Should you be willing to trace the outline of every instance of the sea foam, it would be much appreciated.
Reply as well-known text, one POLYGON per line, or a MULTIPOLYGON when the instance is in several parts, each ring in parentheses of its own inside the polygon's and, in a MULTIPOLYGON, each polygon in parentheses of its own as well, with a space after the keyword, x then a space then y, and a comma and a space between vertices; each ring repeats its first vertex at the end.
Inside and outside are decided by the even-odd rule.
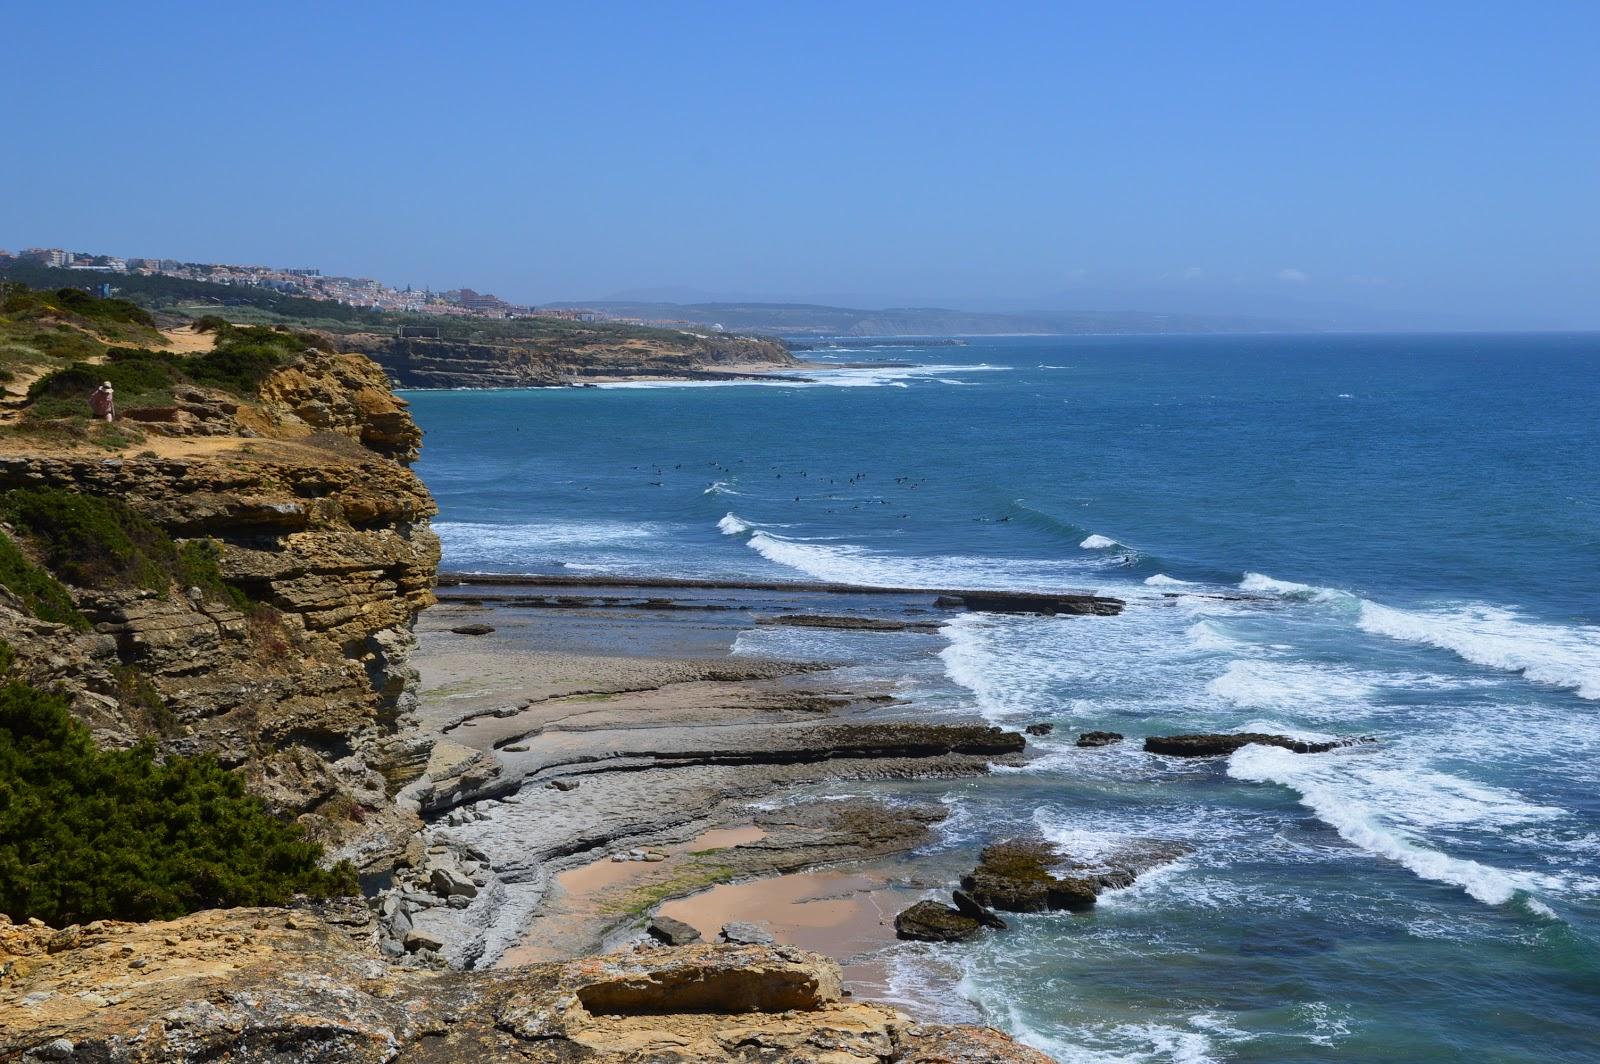
POLYGON ((1032 560, 953 555, 914 556, 894 554, 848 543, 812 541, 774 534, 758 527, 747 541, 748 546, 770 561, 795 569, 814 579, 831 582, 912 589, 939 589, 1070 590, 1080 587, 1085 576, 1092 576, 1097 568, 1091 563, 1051 560, 1032 560))
POLYGON ((1117 541, 1099 534, 1091 534, 1079 543, 1081 549, 1090 550, 1112 549, 1120 546, 1117 541))
POLYGON ((1472 860, 1453 857, 1412 838, 1413 829, 1393 821, 1398 820, 1457 826, 1470 822, 1482 827, 1560 814, 1564 811, 1531 805, 1512 795, 1439 774, 1398 769, 1356 769, 1344 763, 1355 759, 1336 755, 1301 755, 1276 747, 1253 745, 1237 750, 1229 759, 1227 774, 1239 780, 1285 785, 1298 793, 1300 802, 1350 843, 1370 853, 1397 862, 1421 878, 1459 887, 1477 900, 1494 906, 1509 902, 1520 892, 1563 887, 1560 877, 1498 868, 1472 860))
POLYGON ((1467 661, 1523 675, 1527 679, 1573 689, 1582 699, 1600 699, 1600 627, 1580 625, 1562 626, 1530 621, 1505 608, 1476 605, 1429 611, 1406 610, 1363 601, 1358 623, 1364 631, 1404 641, 1424 644, 1451 651, 1467 661))
POLYGON ((730 511, 718 521, 717 526, 720 532, 725 535, 739 535, 751 530, 752 526, 730 511))

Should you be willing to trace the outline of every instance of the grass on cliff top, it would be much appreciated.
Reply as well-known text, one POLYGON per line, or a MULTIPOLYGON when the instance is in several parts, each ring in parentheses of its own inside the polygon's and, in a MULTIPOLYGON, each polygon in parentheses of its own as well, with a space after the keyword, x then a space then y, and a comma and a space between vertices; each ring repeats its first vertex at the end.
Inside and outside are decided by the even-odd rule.
POLYGON ((29 386, 27 415, 31 420, 88 417, 88 395, 103 381, 111 382, 120 410, 173 405, 173 390, 187 384, 219 389, 247 399, 254 397, 264 378, 309 347, 327 346, 325 339, 315 334, 260 326, 238 327, 219 320, 207 323, 218 335, 215 349, 202 355, 187 356, 138 348, 111 348, 102 362, 77 361, 42 377, 29 386))
MULTIPOLYGON (((0 513, 36 552, 49 579, 81 588, 100 589, 142 588, 165 595, 175 586, 181 589, 198 587, 206 598, 245 609, 251 604, 248 595, 222 578, 219 566, 220 548, 210 540, 190 540, 179 546, 163 529, 122 502, 58 489, 14 489, 0 496, 0 513)), ((38 575, 15 566, 0 573, 0 580, 26 601, 25 594, 5 578, 13 572, 25 587, 36 588, 38 575)), ((57 601, 34 589, 32 600, 47 604, 57 601)))
POLYGON ((159 762, 148 744, 129 750, 97 750, 62 698, 14 681, 0 686, 0 910, 16 921, 36 917, 55 926, 106 918, 131 920, 170 919, 201 908, 282 904, 298 893, 321 897, 356 894, 355 870, 345 861, 328 871, 318 866, 322 847, 305 839, 300 826, 274 817, 259 800, 244 793, 242 781, 209 758, 170 757, 159 762))

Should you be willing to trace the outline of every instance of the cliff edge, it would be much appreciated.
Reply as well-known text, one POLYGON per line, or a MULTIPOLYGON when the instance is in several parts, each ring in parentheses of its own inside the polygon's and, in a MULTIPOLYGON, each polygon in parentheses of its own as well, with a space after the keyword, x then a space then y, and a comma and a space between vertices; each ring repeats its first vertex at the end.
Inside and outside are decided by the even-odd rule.
POLYGON ((344 349, 368 354, 402 387, 451 388, 542 387, 637 378, 727 379, 796 367, 800 364, 779 341, 757 337, 644 329, 629 331, 570 328, 556 335, 508 338, 494 342, 472 342, 456 339, 429 339, 360 334, 340 338, 344 349))
MULTIPOLYGON (((276 811, 300 819, 314 837, 371 871, 404 842, 416 822, 393 808, 392 793, 420 773, 427 754, 398 739, 415 699, 407 660, 414 616, 430 602, 440 546, 427 524, 436 504, 407 464, 417 454, 421 433, 377 366, 361 356, 307 350, 262 378, 252 399, 194 386, 179 387, 166 405, 132 408, 85 440, 35 429, 0 435, 0 487, 7 497, 93 496, 148 520, 184 558, 197 549, 214 558, 218 587, 103 584, 62 583, 78 616, 44 620, 12 589, 0 585, 0 637, 16 654, 15 676, 40 686, 60 685, 70 693, 74 713, 102 746, 126 746, 149 739, 165 752, 215 755, 276 811), (109 455, 105 441, 111 431, 137 434, 109 455)), ((12 523, 5 534, 25 546, 30 537, 12 523)))

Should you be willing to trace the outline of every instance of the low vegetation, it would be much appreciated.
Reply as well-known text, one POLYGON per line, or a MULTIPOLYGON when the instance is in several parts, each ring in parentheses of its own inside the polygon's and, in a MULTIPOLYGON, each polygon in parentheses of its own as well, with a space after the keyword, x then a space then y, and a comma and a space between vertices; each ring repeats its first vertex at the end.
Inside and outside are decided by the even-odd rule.
POLYGON ((206 598, 247 610, 251 602, 241 590, 225 581, 219 569, 220 548, 209 540, 191 540, 179 546, 164 530, 120 501, 56 489, 14 489, 0 498, 0 513, 37 554, 46 573, 29 563, 9 540, 7 544, 20 562, 5 570, 5 553, 0 550, 0 580, 26 601, 30 598, 7 578, 12 575, 31 592, 32 601, 54 610, 59 600, 43 581, 90 589, 142 588, 166 595, 173 588, 199 588, 206 598))
POLYGON ((274 817, 259 800, 244 793, 242 781, 209 758, 170 757, 159 761, 149 743, 130 750, 97 750, 86 729, 71 718, 64 698, 17 682, 0 685, 0 910, 15 920, 35 917, 55 926, 104 918, 136 920, 173 918, 201 908, 282 904, 297 894, 324 897, 356 893, 355 871, 345 862, 328 871, 320 867, 321 847, 305 838, 299 826, 274 817))
POLYGON ((172 405, 175 389, 188 384, 216 389, 246 398, 252 397, 264 379, 308 347, 326 346, 326 341, 317 334, 263 326, 234 326, 223 323, 214 327, 217 334, 216 348, 205 354, 189 356, 138 348, 112 348, 101 362, 78 361, 39 378, 27 390, 28 416, 34 420, 88 416, 87 396, 104 380, 115 388, 119 409, 172 405))
POLYGON ((86 630, 90 624, 77 609, 67 589, 46 570, 30 561, 10 537, 0 532, 0 584, 13 593, 28 612, 42 620, 68 625, 79 630, 86 630))

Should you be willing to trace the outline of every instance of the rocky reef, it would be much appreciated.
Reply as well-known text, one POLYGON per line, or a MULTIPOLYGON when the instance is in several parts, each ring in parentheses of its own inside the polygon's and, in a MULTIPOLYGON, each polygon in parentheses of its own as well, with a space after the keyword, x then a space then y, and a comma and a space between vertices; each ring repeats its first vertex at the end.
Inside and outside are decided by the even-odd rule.
POLYGON ((487 972, 439 972, 395 967, 361 944, 372 915, 364 908, 331 906, 316 911, 276 909, 211 910, 170 922, 131 924, 108 921, 60 930, 0 923, 0 1061, 190 1062, 232 1060, 279 1064, 310 1062, 425 1064, 456 1062, 793 1062, 797 1064, 1046 1064, 1047 1058, 983 1027, 916 1024, 893 1008, 849 999, 835 962, 788 946, 730 944, 651 948, 487 972))
POLYGON ((1324 753, 1347 746, 1375 742, 1370 738, 1357 738, 1322 741, 1306 740, 1284 735, 1248 732, 1234 733, 1196 734, 1146 737, 1142 748, 1147 752, 1167 756, 1191 758, 1222 756, 1228 755, 1245 746, 1253 744, 1277 747, 1301 754, 1324 753))

